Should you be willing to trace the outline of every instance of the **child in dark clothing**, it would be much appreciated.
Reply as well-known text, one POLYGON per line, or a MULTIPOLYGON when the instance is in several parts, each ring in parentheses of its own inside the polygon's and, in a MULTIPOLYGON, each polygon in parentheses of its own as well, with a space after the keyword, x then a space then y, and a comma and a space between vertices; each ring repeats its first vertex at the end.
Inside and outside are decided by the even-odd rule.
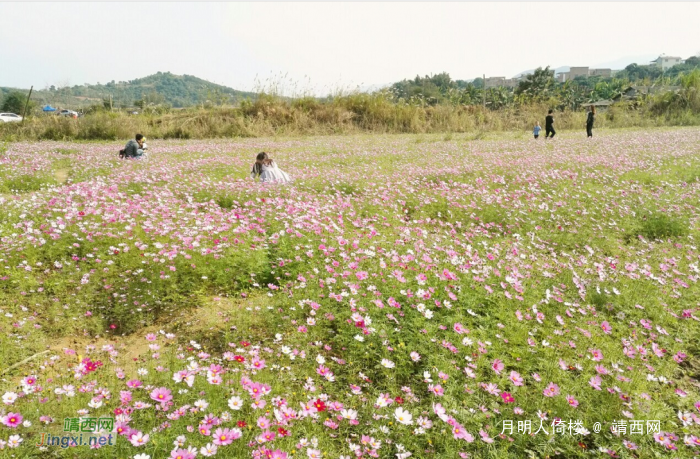
POLYGON ((587 117, 586 125, 587 135, 588 139, 593 137, 592 131, 594 123, 595 117, 595 106, 591 105, 587 117))
POLYGON ((556 133, 554 129, 554 125, 553 110, 550 109, 546 118, 545 130, 546 132, 545 138, 553 138, 556 133))

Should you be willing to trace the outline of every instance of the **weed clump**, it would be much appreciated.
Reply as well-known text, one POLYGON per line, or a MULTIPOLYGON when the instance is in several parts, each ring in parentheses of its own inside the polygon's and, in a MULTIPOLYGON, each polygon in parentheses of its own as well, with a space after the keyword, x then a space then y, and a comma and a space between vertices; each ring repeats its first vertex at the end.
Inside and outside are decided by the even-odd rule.
POLYGON ((666 214, 655 214, 644 217, 637 229, 636 233, 648 239, 655 240, 665 239, 684 236, 689 232, 686 224, 678 219, 666 214))
POLYGON ((26 193, 40 190, 45 185, 50 185, 54 183, 50 180, 39 176, 29 175, 21 175, 4 181, 0 181, 0 192, 5 193, 26 193))

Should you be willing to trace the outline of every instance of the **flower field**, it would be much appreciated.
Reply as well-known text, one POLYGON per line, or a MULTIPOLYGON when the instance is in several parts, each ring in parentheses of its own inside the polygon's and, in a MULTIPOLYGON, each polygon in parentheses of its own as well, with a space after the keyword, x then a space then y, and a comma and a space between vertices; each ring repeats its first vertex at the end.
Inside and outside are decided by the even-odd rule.
POLYGON ((343 458, 469 458, 700 457, 700 129, 688 129, 603 132, 592 140, 566 133, 549 142, 514 135, 476 140, 465 135, 409 135, 189 141, 151 141, 148 161, 118 160, 119 143, 12 143, 0 148, 0 458, 343 458), (290 185, 258 184, 247 177, 256 152, 266 151, 296 180, 290 185), (112 444, 42 444, 42 434, 75 436, 113 436, 112 444))

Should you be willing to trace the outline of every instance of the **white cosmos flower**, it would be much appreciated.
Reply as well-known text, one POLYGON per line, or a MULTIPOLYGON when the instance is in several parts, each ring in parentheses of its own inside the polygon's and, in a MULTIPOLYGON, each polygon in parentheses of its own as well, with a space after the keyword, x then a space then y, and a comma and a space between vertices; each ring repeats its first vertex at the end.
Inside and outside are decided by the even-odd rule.
POLYGON ((89 407, 96 409, 96 408, 100 408, 103 404, 104 403, 100 400, 92 399, 88 404, 89 407))
POLYGON ((228 405, 231 409, 236 410, 241 410, 243 406, 243 403, 241 398, 237 396, 232 396, 228 401, 228 405))
POLYGON ((395 410, 394 416, 397 421, 398 422, 405 425, 409 425, 413 423, 413 418, 411 414, 407 411, 400 407, 395 410))
POLYGON ((13 404, 14 402, 18 397, 17 393, 11 392, 7 392, 3 395, 2 400, 4 404, 9 405, 13 404))
POLYGON ((13 435, 8 438, 7 443, 8 447, 10 448, 14 448, 18 447, 23 440, 20 436, 21 435, 13 435))
POLYGON ((214 456, 217 452, 217 446, 213 444, 210 443, 200 449, 200 453, 204 456, 207 457, 214 456))
POLYGON ((390 369, 395 367, 395 363, 387 359, 382 359, 381 364, 383 366, 386 368, 390 369))
POLYGON ((194 405, 201 410, 205 410, 209 405, 205 400, 201 399, 195 402, 194 405))

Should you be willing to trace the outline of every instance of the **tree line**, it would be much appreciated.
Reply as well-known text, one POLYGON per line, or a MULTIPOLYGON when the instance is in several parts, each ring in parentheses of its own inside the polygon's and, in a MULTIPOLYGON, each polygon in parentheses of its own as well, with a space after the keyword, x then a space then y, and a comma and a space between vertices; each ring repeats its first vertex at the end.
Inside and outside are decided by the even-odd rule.
POLYGON ((452 80, 449 74, 445 72, 433 75, 408 79, 392 84, 388 91, 399 101, 429 105, 447 104, 460 105, 477 105, 485 102, 490 109, 500 109, 506 107, 546 102, 559 109, 577 110, 584 105, 603 100, 618 100, 633 86, 648 86, 667 87, 682 86, 682 78, 700 69, 700 57, 691 57, 683 64, 677 65, 665 71, 654 65, 630 64, 613 77, 593 76, 584 77, 580 76, 565 82, 560 82, 555 79, 554 70, 540 67, 520 80, 515 88, 501 86, 484 89, 484 82, 481 77, 469 82, 462 80, 452 80))

